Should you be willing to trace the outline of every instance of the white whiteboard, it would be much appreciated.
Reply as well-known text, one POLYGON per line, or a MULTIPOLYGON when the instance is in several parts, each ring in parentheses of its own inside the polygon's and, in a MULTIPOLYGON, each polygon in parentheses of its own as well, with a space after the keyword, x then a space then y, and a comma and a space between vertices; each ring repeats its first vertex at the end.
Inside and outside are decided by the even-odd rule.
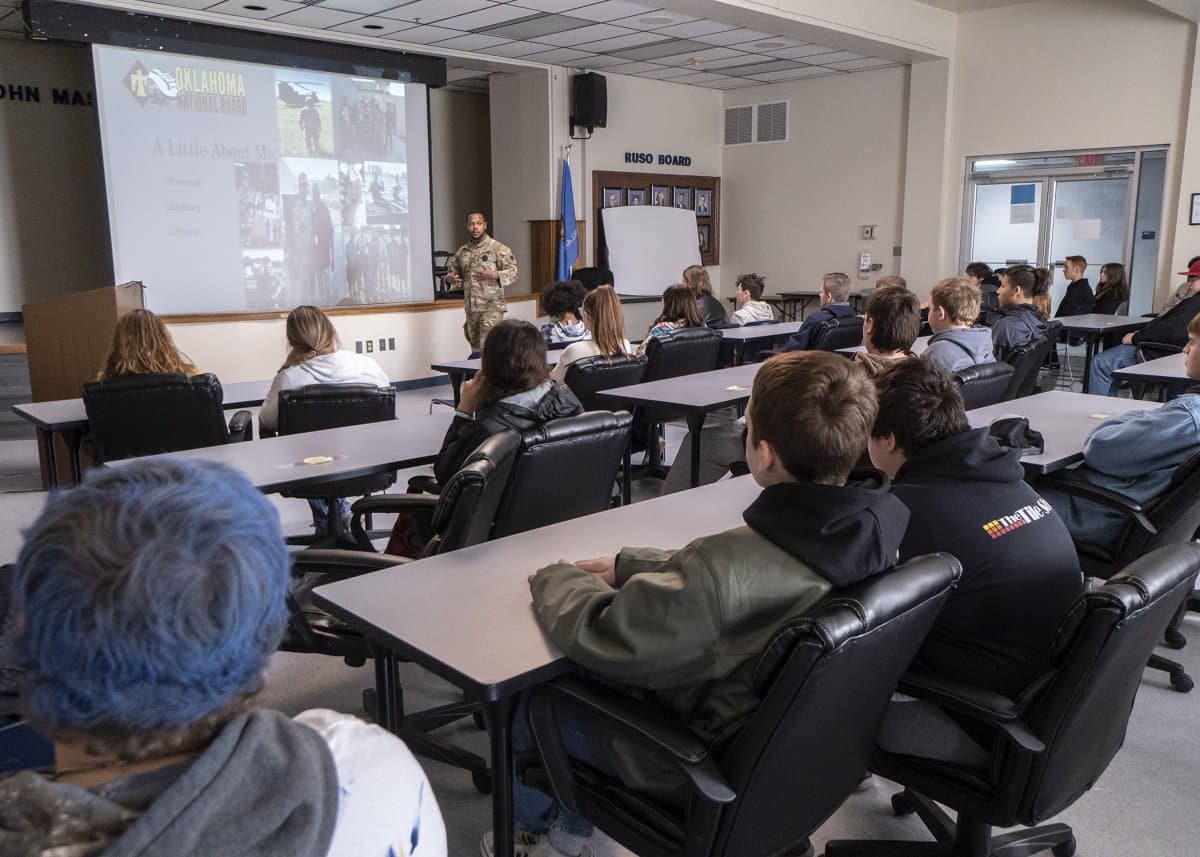
POLYGON ((681 282, 682 271, 688 266, 701 264, 697 224, 694 211, 661 206, 622 206, 602 210, 609 265, 618 293, 624 295, 659 296, 669 285, 681 282))

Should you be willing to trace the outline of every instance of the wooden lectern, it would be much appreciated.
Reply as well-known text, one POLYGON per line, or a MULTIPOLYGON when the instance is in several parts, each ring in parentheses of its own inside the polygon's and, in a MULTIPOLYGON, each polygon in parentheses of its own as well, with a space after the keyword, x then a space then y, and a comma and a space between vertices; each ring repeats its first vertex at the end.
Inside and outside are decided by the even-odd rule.
MULTIPOLYGON (((26 304, 22 307, 27 354, 33 402, 78 398, 83 384, 95 378, 108 351, 117 319, 131 310, 143 307, 143 286, 139 281, 64 295, 47 301, 26 304)), ((40 449, 44 477, 46 449, 40 449)), ((64 463, 57 472, 70 473, 69 468, 64 463)), ((67 450, 56 450, 62 462, 67 450)))

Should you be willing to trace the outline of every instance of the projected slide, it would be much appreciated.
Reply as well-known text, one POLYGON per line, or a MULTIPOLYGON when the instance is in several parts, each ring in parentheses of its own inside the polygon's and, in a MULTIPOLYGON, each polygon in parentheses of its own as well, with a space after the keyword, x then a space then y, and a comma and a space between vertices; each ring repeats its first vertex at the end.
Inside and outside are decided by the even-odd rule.
POLYGON ((146 284, 146 303, 157 312, 182 313, 286 309, 305 303, 324 306, 429 300, 433 299, 426 91, 424 85, 96 45, 94 55, 116 281, 139 280, 146 284))

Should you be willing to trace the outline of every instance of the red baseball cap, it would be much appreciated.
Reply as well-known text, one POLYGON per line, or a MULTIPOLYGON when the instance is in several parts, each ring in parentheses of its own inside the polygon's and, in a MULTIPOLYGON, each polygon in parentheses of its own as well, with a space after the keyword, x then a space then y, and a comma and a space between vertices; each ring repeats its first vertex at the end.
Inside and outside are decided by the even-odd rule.
POLYGON ((1200 261, 1196 261, 1187 271, 1179 272, 1179 275, 1184 275, 1190 277, 1200 277, 1200 261))

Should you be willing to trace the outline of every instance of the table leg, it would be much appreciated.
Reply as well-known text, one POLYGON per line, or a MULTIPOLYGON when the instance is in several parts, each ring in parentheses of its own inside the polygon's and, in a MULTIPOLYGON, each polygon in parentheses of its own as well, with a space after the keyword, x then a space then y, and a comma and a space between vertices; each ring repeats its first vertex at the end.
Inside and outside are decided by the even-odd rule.
POLYGON ((691 488, 699 487, 699 482, 701 434, 705 420, 706 414, 702 412, 698 414, 689 413, 687 419, 691 441, 691 488))
POLYGON ((739 366, 742 364, 742 358, 745 344, 744 340, 734 340, 734 355, 733 366, 739 366))
POLYGON ((463 373, 459 372, 450 372, 449 376, 452 389, 452 395, 455 406, 459 404, 461 396, 461 389, 463 381, 463 373))
MULTIPOLYGON (((1085 335, 1085 363, 1081 389, 1084 394, 1089 392, 1090 373, 1095 347, 1098 341, 1098 337, 1090 333, 1085 335)), ((1069 360, 1069 351, 1067 357, 1069 360)))
POLYGON ((46 490, 51 490, 58 487, 57 463, 55 455, 54 432, 38 426, 38 436, 44 452, 46 467, 46 490))
POLYGON ((80 451, 80 446, 82 438, 82 431, 69 431, 64 433, 64 438, 68 447, 68 457, 73 480, 76 485, 81 484, 83 479, 80 451))
POLYGON ((512 739, 512 724, 517 698, 513 696, 483 703, 483 713, 489 730, 492 768, 492 802, 494 849, 495 857, 513 857, 514 849, 512 739))

